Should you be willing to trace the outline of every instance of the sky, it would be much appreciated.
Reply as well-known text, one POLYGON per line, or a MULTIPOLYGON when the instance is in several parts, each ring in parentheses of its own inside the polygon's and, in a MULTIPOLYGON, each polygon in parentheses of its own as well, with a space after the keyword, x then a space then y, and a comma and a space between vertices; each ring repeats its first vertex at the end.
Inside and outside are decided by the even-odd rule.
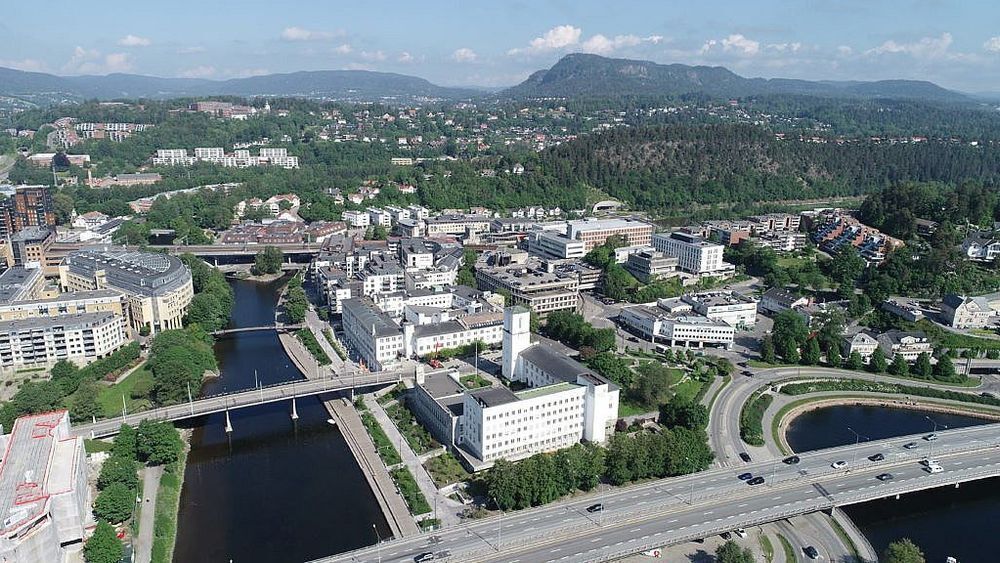
POLYGON ((921 79, 966 92, 1000 92, 1000 2, 993 0, 657 0, 535 0, 449 1, 427 0, 350 2, 333 0, 171 0, 167 2, 38 0, 5 13, 0 20, 0 66, 65 75, 123 72, 161 76, 219 79, 301 70, 362 69, 395 72, 423 77, 442 85, 502 87, 518 83, 534 71, 551 66, 566 53, 581 52, 659 62, 724 66, 744 76, 842 80, 921 79))

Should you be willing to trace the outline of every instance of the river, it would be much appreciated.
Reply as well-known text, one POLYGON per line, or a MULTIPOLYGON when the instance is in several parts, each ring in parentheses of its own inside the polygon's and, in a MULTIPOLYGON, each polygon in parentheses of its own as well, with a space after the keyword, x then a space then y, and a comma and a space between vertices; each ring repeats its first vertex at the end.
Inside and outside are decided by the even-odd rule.
MULTIPOLYGON (((225 414, 212 415, 192 421, 193 437, 180 504, 179 525, 174 559, 175 563, 206 562, 263 563, 304 561, 375 543, 374 524, 383 539, 390 533, 372 492, 339 431, 325 422, 329 415, 317 398, 304 398, 297 402, 299 421, 292 423, 289 404, 278 403, 231 412, 233 431, 229 437, 224 430, 225 414)), ((220 339, 214 346, 222 376, 205 384, 203 395, 254 387, 254 371, 263 384, 302 378, 282 348, 275 332, 251 332, 220 339)), ((273 323, 276 298, 282 282, 264 284, 244 281, 230 281, 236 295, 231 328, 273 323)))
MULTIPOLYGON (((865 534, 880 555, 889 543, 902 537, 908 537, 921 547, 929 563, 943 563, 948 555, 956 557, 960 563, 995 560, 988 554, 1000 552, 1000 535, 995 534, 995 522, 1000 521, 1000 478, 960 485, 960 489, 942 488, 903 496, 900 500, 888 499, 846 507, 845 511, 865 534)), ((849 444, 855 442, 855 436, 847 428, 851 428, 863 436, 873 440, 931 431, 934 425, 924 417, 929 416, 939 424, 953 428, 982 424, 990 421, 971 417, 923 411, 851 405, 820 408, 803 414, 792 421, 786 435, 789 445, 796 451, 805 451, 849 444)))

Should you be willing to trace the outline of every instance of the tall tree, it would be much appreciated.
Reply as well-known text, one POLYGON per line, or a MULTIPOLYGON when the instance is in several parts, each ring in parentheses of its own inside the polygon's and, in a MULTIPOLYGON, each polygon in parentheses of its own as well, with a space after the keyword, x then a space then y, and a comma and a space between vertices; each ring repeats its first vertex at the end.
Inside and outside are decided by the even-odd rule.
POLYGON ((118 538, 113 527, 106 521, 100 519, 92 535, 87 541, 84 547, 84 557, 87 563, 118 563, 122 557, 124 548, 122 541, 118 538))
POLYGON ((884 563, 925 563, 925 558, 923 552, 908 538, 903 538, 889 544, 881 558, 884 563))

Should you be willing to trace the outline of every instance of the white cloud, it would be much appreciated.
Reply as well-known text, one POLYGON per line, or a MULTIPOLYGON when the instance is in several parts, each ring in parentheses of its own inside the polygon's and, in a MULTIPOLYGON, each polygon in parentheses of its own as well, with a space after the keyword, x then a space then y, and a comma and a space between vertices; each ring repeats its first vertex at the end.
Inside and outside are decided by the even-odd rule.
POLYGON ((865 52, 871 55, 896 54, 905 54, 917 58, 939 58, 945 56, 949 48, 953 41, 952 34, 945 32, 939 37, 924 37, 915 42, 909 43, 902 43, 891 40, 886 41, 881 45, 865 52))
POLYGON ((853 50, 850 46, 844 45, 839 45, 837 49, 838 54, 842 56, 849 56, 853 54, 853 50))
POLYGON ((128 34, 119 40, 118 44, 122 46, 133 47, 144 47, 152 44, 151 40, 147 38, 138 36, 132 34, 128 34))
POLYGON ((349 54, 354 50, 350 44, 344 43, 335 48, 334 51, 335 53, 343 55, 349 54))
POLYGON ((24 71, 35 72, 43 72, 47 70, 47 65, 42 61, 36 59, 27 58, 19 60, 10 60, 0 59, 0 67, 6 67, 24 71))
POLYGON ((508 51, 509 55, 541 53, 560 49, 578 44, 582 33, 582 29, 569 25, 560 25, 549 30, 543 35, 532 40, 527 47, 521 48, 515 48, 508 51))
POLYGON ((296 42, 303 41, 323 41, 333 39, 336 35, 330 32, 309 30, 295 26, 284 28, 281 34, 281 38, 286 41, 292 41, 296 42))
POLYGON ((111 53, 104 55, 99 51, 94 49, 86 49, 77 45, 69 61, 62 67, 65 72, 80 74, 103 74, 119 72, 126 72, 132 69, 132 63, 131 56, 125 53, 111 53))
POLYGON ((414 61, 415 57, 409 52, 404 51, 400 53, 397 59, 397 62, 404 63, 409 63, 414 61))
POLYGON ((205 52, 207 50, 203 47, 199 46, 192 46, 188 47, 179 48, 176 52, 179 54, 196 54, 205 52))
POLYGON ((591 53, 600 54, 609 54, 622 48, 634 47, 644 43, 658 44, 664 40, 662 36, 655 35, 646 37, 640 37, 632 34, 624 35, 619 35, 612 38, 609 38, 601 34, 596 34, 582 43, 581 50, 591 53))
POLYGON ((455 61, 461 63, 467 63, 476 61, 478 57, 477 53, 471 49, 463 47, 456 50, 452 53, 451 58, 455 61))
POLYGON ((385 61, 387 57, 381 50, 371 52, 365 51, 361 51, 360 55, 362 59, 370 61, 385 61))
POLYGON ((204 78, 212 76, 216 73, 215 67, 206 65, 199 66, 183 70, 179 74, 180 77, 189 78, 204 78))
POLYGON ((799 42, 794 42, 790 43, 771 44, 767 45, 767 49, 778 52, 783 53, 789 52, 790 53, 795 53, 799 52, 803 45, 799 42))
POLYGON ((699 54, 706 54, 721 46, 723 52, 734 52, 741 55, 751 56, 756 55, 762 50, 759 42, 746 37, 741 34, 731 34, 722 40, 711 39, 705 42, 699 50, 699 54))
POLYGON ((265 68, 252 68, 248 69, 241 69, 231 73, 234 76, 240 78, 244 78, 263 75, 269 74, 269 70, 265 68))
POLYGON ((995 36, 990 38, 983 44, 983 48, 991 52, 1000 52, 1000 36, 995 36))

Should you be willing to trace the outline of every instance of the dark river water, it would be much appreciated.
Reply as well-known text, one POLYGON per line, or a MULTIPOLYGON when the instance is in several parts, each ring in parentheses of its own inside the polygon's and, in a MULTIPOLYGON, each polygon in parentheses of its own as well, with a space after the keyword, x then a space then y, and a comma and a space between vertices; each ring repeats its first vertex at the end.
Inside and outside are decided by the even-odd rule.
MULTIPOLYGON (((875 549, 881 554, 889 543, 907 536, 922 548, 929 563, 943 563, 948 556, 956 557, 960 563, 991 562, 1000 560, 1000 534, 995 533, 996 523, 1000 521, 1000 478, 964 484, 958 489, 942 488, 904 496, 900 500, 888 499, 846 507, 845 511, 865 534, 875 549)), ((786 435, 789 445, 796 451, 805 451, 849 444, 856 440, 847 427, 872 440, 932 431, 934 426, 925 417, 952 428, 981 424, 989 422, 977 418, 921 411, 863 406, 833 406, 807 412, 792 422, 786 435)))
MULTIPOLYGON (((291 404, 276 403, 231 412, 233 431, 228 437, 224 430, 225 414, 212 415, 191 422, 194 430, 180 506, 175 562, 264 563, 305 561, 375 543, 374 523, 383 539, 390 533, 369 487, 339 431, 325 422, 329 415, 317 398, 304 398, 297 402, 298 422, 291 421, 291 404)), ((302 378, 284 351, 274 332, 242 333, 217 341, 215 349, 222 376, 205 384, 204 394, 254 387, 254 370, 263 384, 302 378)), ((231 327, 253 326, 271 323, 280 282, 266 284, 234 280, 235 304, 231 327)))

